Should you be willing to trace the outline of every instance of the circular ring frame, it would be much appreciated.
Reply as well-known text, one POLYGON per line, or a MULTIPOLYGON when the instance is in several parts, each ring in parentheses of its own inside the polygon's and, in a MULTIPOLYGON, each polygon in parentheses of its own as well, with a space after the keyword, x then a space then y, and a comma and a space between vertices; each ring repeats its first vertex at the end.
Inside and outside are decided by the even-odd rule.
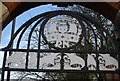
POLYGON ((49 20, 53 17, 57 16, 58 15, 68 15, 74 17, 77 21, 78 19, 79 24, 80 23, 82 30, 85 29, 82 27, 85 27, 78 15, 76 13, 69 11, 65 11, 63 12, 58 12, 50 13, 50 14, 46 16, 46 18, 43 22, 41 26, 42 34, 42 36, 46 43, 52 48, 62 50, 68 50, 73 48, 79 44, 77 43, 80 43, 82 39, 84 34, 83 35, 83 31, 82 31, 78 42, 75 44, 69 47, 63 48, 56 47, 50 43, 48 41, 45 35, 44 34, 44 30, 45 26, 49 20))

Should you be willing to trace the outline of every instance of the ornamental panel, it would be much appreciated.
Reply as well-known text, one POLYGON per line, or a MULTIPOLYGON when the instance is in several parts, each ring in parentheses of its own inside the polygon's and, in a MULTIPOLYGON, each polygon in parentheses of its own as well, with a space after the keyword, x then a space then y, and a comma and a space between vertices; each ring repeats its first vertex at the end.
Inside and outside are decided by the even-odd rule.
POLYGON ((19 28, 13 35, 9 43, 6 47, 2 49, 4 52, 4 57, 2 71, 2 79, 4 79, 4 75, 5 71, 20 71, 45 72, 68 72, 89 73, 120 73, 120 64, 119 53, 120 55, 119 48, 117 44, 117 43, 106 29, 102 26, 100 22, 94 18, 88 15, 82 13, 70 11, 60 10, 56 11, 52 11, 37 15, 29 20, 20 27, 19 28), (24 37, 26 41, 23 41, 24 37), (7 54, 11 54, 10 56, 7 54), (10 47, 15 46, 12 48, 10 47))

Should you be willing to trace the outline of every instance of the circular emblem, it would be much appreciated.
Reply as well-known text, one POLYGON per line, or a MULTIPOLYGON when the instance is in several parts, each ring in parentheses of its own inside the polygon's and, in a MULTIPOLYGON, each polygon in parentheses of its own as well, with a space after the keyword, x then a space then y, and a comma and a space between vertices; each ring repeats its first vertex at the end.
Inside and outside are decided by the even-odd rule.
POLYGON ((82 28, 78 20, 75 18, 71 16, 65 15, 57 15, 57 16, 50 18, 46 23, 44 27, 43 33, 44 37, 44 38, 49 45, 54 48, 65 49, 70 48, 74 46, 80 41, 82 34, 82 28))

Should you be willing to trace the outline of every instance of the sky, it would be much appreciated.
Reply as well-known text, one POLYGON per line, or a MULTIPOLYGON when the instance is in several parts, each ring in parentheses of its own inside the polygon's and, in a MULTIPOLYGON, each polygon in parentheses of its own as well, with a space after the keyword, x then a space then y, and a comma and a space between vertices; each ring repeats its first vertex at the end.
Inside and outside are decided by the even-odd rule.
MULTIPOLYGON (((48 11, 51 11, 59 9, 56 5, 48 4, 49 5, 44 5, 33 8, 32 8, 29 10, 23 13, 17 17, 16 18, 15 31, 23 24, 28 20, 37 15, 48 11)), ((12 21, 5 27, 5 28, 2 32, 2 36, 1 41, 0 48, 3 48, 7 46, 9 42, 11 37, 11 33, 12 21)), ((2 64, 4 52, 1 52, 0 50, 0 68, 2 68, 2 64)))
MULTIPOLYGON (((33 17, 37 15, 48 11, 52 11, 57 9, 59 8, 55 5, 49 4, 45 5, 39 6, 38 7, 32 8, 29 10, 25 12, 24 12, 20 15, 16 17, 15 31, 23 24, 28 20, 33 17)), ((2 38, 0 46, 0 48, 3 48, 7 46, 9 42, 11 37, 11 33, 12 21, 5 27, 5 28, 2 32, 2 38)), ((3 52, 0 51, 0 69, 2 66, 3 54, 4 56, 3 52)))
MULTIPOLYGON (((52 11, 58 9, 57 5, 47 4, 46 5, 42 5, 34 8, 32 8, 29 10, 24 12, 20 15, 16 17, 15 31, 23 24, 28 20, 37 15, 48 11, 52 11)), ((6 47, 7 46, 9 42, 11 37, 11 33, 12 23, 14 21, 11 21, 5 28, 2 32, 2 35, 0 45, 0 49, 6 47)), ((2 68, 3 58, 4 56, 4 52, 2 51, 0 51, 0 68, 2 68)))

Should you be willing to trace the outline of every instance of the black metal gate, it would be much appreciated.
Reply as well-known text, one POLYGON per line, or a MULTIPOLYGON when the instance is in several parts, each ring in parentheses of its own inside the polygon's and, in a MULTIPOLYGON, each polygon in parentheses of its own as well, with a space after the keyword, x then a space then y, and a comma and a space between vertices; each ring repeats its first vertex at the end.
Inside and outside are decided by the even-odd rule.
MULTIPOLYGON (((61 11, 53 11, 44 13, 36 16, 32 18, 22 25, 14 34, 7 47, 2 49, 4 52, 4 58, 2 70, 2 81, 4 81, 4 76, 6 70, 8 72, 13 71, 23 71, 44 72, 69 72, 90 73, 120 73, 119 60, 119 52, 118 47, 115 40, 112 38, 108 31, 105 30, 99 22, 95 19, 85 14, 83 14, 78 12, 59 10, 61 11), (21 42, 24 35, 26 39, 26 42, 21 42), (26 47, 21 47, 22 43, 26 43, 26 47), (8 57, 8 52, 9 52, 13 53, 8 57), (28 36, 25 36, 26 31, 28 34, 28 36), (14 45, 14 48, 11 48, 12 45, 14 45), (26 30, 29 29, 29 31, 26 30)), ((8 75, 8 81, 10 75, 8 75)))

